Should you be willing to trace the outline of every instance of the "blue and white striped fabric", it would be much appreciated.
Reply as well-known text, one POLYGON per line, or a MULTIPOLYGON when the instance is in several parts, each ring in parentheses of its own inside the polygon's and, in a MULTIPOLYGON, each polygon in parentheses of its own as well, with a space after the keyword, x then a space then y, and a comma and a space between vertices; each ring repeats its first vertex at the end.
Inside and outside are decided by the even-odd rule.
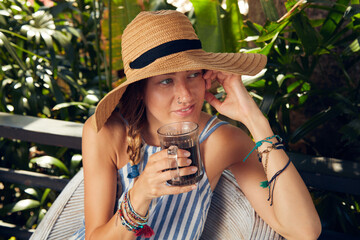
MULTIPOLYGON (((203 230, 205 222, 211 202, 212 193, 207 176, 205 172, 203 177, 199 183, 197 189, 190 192, 176 195, 166 195, 152 200, 149 210, 149 216, 148 225, 153 229, 155 234, 150 239, 199 239, 203 230)), ((127 178, 131 166, 129 162, 127 165, 120 169, 119 168, 120 181, 122 188, 122 194, 118 202, 122 201, 125 192, 129 190, 134 185, 134 180, 127 178)), ((151 155, 161 150, 160 147, 151 146, 144 143, 141 152, 142 161, 139 165, 139 172, 141 173, 144 169, 151 155)), ((222 121, 217 123, 211 127, 217 116, 213 116, 208 122, 199 137, 200 145, 213 132, 220 126, 228 123, 222 121)), ((76 239, 82 239, 84 238, 80 232, 84 233, 83 229, 79 229, 76 239)), ((138 237, 137 240, 142 240, 146 238, 138 237)))

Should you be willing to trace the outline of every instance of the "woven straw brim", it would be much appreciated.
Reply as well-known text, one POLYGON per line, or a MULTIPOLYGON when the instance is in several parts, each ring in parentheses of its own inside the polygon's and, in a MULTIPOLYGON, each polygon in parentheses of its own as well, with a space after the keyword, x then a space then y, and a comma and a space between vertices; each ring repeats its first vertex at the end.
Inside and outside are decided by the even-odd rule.
POLYGON ((170 55, 157 60, 146 67, 141 69, 131 70, 126 81, 107 94, 99 103, 95 112, 95 127, 98 132, 101 129, 114 110, 126 89, 126 86, 137 81, 151 77, 163 74, 184 71, 201 69, 212 70, 216 70, 243 75, 254 75, 260 72, 265 67, 267 59, 266 56, 260 54, 242 53, 212 53, 206 52, 200 49, 201 50, 191 50, 170 55))

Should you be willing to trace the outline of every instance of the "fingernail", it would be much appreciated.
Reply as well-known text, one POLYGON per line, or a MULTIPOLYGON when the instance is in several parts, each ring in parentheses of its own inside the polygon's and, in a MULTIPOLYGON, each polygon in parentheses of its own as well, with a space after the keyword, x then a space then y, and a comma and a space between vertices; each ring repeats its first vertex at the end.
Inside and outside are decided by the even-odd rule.
POLYGON ((185 157, 189 157, 190 156, 190 152, 187 151, 184 153, 185 157))
POLYGON ((187 159, 186 163, 189 164, 193 163, 192 162, 192 160, 191 159, 187 159))
POLYGON ((197 167, 192 167, 191 170, 192 172, 196 172, 197 171, 197 167))
POLYGON ((193 190, 197 188, 197 185, 193 185, 192 188, 193 190))

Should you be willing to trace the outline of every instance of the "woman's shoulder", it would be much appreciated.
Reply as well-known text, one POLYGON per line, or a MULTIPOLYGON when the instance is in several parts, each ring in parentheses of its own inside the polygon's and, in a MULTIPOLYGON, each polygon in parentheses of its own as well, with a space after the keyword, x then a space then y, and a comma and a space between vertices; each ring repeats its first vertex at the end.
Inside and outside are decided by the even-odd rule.
POLYGON ((83 129, 83 148, 97 148, 98 150, 111 157, 111 159, 115 162, 117 166, 122 165, 119 161, 118 156, 126 156, 126 126, 119 113, 114 111, 102 128, 97 133, 95 126, 95 119, 93 115, 85 122, 83 129))
MULTIPOLYGON (((249 136, 248 135, 245 131, 238 127, 230 123, 225 121, 218 118, 215 118, 214 122, 211 124, 210 128, 223 121, 229 124, 224 124, 216 128, 216 130, 209 136, 209 140, 216 141, 216 142, 221 141, 229 141, 229 139, 233 139, 235 138, 238 140, 244 141, 249 140, 249 136)), ((201 117, 201 121, 204 125, 208 124, 210 120, 213 116, 207 113, 203 113, 201 117)))
MULTIPOLYGON (((223 163, 225 168, 229 167, 233 163, 247 154, 252 147, 253 142, 250 137, 245 131, 238 127, 231 124, 224 124, 217 128, 204 142, 205 151, 207 156, 214 156, 215 159, 220 157, 224 159, 223 163)), ((221 121, 220 119, 216 119, 214 124, 221 121)))
POLYGON ((108 136, 106 135, 120 134, 124 136, 125 136, 126 132, 126 126, 122 118, 121 117, 120 113, 114 111, 100 130, 100 131, 97 132, 95 126, 95 120, 94 115, 93 115, 87 119, 84 125, 84 131, 89 132, 93 134, 96 134, 98 138, 102 138, 108 136))

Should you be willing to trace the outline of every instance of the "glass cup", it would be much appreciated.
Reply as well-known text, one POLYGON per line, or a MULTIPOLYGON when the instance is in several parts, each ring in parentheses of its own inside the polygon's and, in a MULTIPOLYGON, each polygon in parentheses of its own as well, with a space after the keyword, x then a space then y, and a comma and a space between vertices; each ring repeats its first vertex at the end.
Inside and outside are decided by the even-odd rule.
POLYGON ((176 186, 190 185, 199 182, 202 178, 204 173, 203 166, 200 154, 199 141, 199 127, 197 123, 191 122, 178 122, 161 126, 157 131, 160 143, 162 149, 168 149, 169 167, 170 168, 166 170, 177 170, 172 172, 172 179, 167 181, 168 184, 176 186), (178 164, 177 155, 177 151, 179 148, 187 151, 191 154, 189 158, 193 162, 191 162, 190 166, 196 166, 198 171, 193 174, 184 176, 180 176, 180 171, 179 169, 183 168, 178 164))

